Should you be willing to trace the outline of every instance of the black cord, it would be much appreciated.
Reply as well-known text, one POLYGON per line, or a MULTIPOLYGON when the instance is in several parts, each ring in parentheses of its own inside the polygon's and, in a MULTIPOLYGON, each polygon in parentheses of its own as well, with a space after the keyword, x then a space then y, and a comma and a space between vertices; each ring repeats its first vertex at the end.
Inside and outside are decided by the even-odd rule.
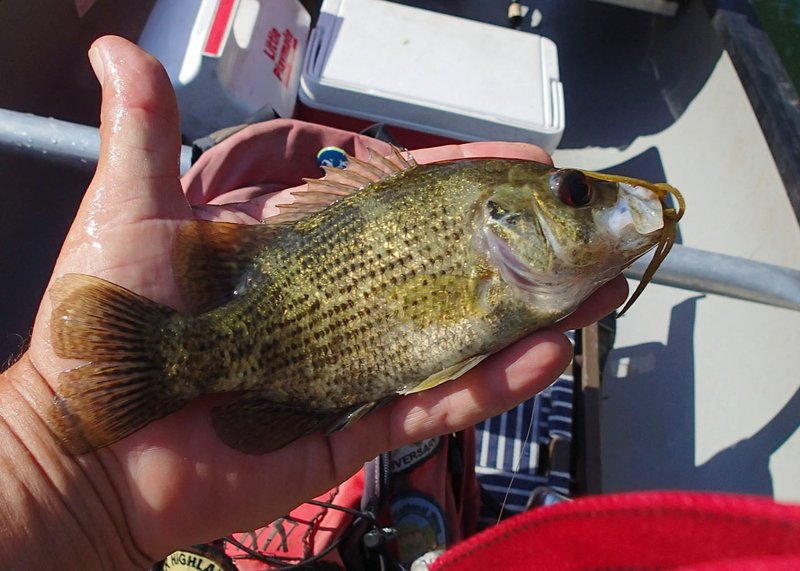
MULTIPOLYGON (((230 536, 223 538, 223 540, 233 545, 251 557, 259 561, 278 566, 274 571, 296 570, 317 562, 334 550, 343 540, 345 534, 341 535, 317 554, 292 564, 285 564, 290 560, 295 558, 275 556, 269 556, 254 550, 230 536)), ((356 517, 350 525, 355 526, 363 520, 370 522, 373 526, 378 524, 372 513, 317 500, 308 500, 304 503, 344 512, 356 517)))
POLYGON ((327 502, 316 500, 307 500, 305 503, 336 510, 344 512, 369 521, 374 524, 377 523, 373 514, 372 513, 334 504, 327 502))

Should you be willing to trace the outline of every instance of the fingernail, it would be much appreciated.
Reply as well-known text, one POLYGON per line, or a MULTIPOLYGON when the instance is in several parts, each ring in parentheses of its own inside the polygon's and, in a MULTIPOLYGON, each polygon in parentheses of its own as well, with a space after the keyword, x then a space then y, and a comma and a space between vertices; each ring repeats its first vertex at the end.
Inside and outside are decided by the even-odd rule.
POLYGON ((102 86, 104 77, 104 63, 102 57, 98 48, 92 47, 88 53, 88 58, 91 66, 97 78, 98 81, 102 86))

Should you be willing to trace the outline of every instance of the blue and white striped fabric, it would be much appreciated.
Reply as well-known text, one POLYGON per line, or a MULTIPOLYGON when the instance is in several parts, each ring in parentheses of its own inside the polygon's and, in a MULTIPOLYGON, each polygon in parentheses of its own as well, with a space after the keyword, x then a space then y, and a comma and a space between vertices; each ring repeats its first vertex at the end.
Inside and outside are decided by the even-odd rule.
MULTIPOLYGON (((548 486, 565 495, 569 493, 570 473, 551 470, 540 463, 540 450, 545 458, 549 444, 556 436, 572 440, 572 405, 574 381, 572 375, 565 373, 552 385, 535 397, 500 415, 486 420, 476 427, 476 472, 482 487, 489 492, 499 505, 504 505, 504 516, 521 512, 525 507, 532 490, 540 486, 548 486)), ((497 523, 497 514, 482 506, 480 525, 485 526, 497 523)))

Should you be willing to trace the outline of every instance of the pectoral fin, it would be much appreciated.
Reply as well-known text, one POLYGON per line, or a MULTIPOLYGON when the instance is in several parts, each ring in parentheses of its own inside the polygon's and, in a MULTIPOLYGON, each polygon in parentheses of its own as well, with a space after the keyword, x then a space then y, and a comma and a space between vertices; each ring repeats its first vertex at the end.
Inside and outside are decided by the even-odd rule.
POLYGON ((403 394, 410 394, 424 391, 430 389, 443 383, 458 378, 477 365, 489 355, 478 355, 455 364, 447 368, 432 375, 417 385, 400 393, 403 394))
POLYGON ((476 318, 486 315, 489 309, 488 296, 488 282, 482 278, 457 275, 420 275, 394 288, 392 292, 393 298, 400 303, 403 315, 420 325, 428 321, 455 323, 463 319, 476 318))

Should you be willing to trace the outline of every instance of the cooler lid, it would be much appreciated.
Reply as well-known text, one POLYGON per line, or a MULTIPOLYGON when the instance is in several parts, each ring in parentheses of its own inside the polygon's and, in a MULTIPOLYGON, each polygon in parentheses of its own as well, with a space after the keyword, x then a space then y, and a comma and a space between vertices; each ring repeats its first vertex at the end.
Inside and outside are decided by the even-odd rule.
POLYGON ((383 117, 387 122, 420 127, 424 130, 467 139, 504 138, 527 141, 524 130, 560 136, 564 123, 563 96, 558 67, 557 48, 551 40, 537 35, 378 0, 325 0, 306 55, 301 83, 301 99, 311 106, 366 118, 383 117), (505 131, 491 128, 490 124, 506 127, 505 131), (424 110, 439 111, 444 113, 428 113, 424 110))

